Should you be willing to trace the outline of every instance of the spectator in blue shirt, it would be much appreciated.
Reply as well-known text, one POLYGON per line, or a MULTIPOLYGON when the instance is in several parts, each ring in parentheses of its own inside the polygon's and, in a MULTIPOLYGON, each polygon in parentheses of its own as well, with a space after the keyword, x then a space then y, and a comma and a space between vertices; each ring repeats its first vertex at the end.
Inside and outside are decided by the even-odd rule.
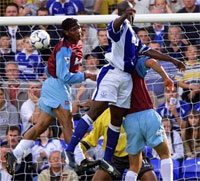
POLYGON ((161 116, 161 117, 165 117, 171 120, 172 120, 172 125, 174 130, 179 130, 185 128, 186 124, 186 120, 187 114, 191 109, 190 104, 189 104, 186 102, 178 99, 179 94, 178 93, 178 89, 177 85, 175 85, 172 93, 167 90, 165 90, 165 102, 162 104, 158 106, 157 111, 161 116))
POLYGON ((83 5, 81 5, 82 3, 78 0, 55 0, 53 3, 52 0, 49 0, 47 3, 49 7, 48 9, 51 16, 52 15, 75 15, 80 11, 83 9, 83 5), (51 3, 48 2, 51 1, 51 3), (50 4, 52 5, 49 5, 50 4))
POLYGON ((21 52, 20 52, 15 56, 15 60, 18 65, 20 73, 20 79, 25 80, 32 80, 40 78, 43 74, 44 70, 44 65, 42 62, 39 54, 38 51, 33 48, 29 41, 29 36, 26 36, 25 39, 24 43, 25 45, 25 49, 21 52))

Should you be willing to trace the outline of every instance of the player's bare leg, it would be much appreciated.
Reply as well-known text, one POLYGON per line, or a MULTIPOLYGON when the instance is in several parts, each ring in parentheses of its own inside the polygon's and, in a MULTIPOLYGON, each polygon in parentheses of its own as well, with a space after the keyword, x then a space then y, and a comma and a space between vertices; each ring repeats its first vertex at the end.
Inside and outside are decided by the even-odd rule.
POLYGON ((40 114, 37 122, 36 125, 35 125, 25 133, 24 137, 13 151, 14 152, 7 152, 5 156, 7 165, 6 165, 8 172, 12 175, 15 173, 17 164, 17 158, 21 158, 25 150, 26 150, 31 147, 31 146, 38 137, 41 134, 47 129, 54 119, 48 114, 41 110, 40 109, 40 114))
POLYGON ((68 110, 63 109, 61 105, 58 108, 54 109, 53 110, 53 111, 55 114, 58 120, 62 127, 62 131, 64 135, 65 142, 68 144, 69 144, 73 131, 74 127, 73 126, 72 113, 68 110))
POLYGON ((163 179, 163 181, 172 181, 173 179, 173 163, 171 157, 170 149, 169 148, 167 139, 165 139, 164 142, 160 143, 158 146, 154 147, 154 148, 158 154, 161 160, 161 175, 163 179))

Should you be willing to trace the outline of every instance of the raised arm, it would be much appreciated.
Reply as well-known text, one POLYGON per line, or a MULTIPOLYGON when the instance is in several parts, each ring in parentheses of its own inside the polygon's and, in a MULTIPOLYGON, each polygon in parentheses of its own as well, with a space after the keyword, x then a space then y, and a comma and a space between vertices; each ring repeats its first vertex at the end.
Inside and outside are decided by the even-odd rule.
POLYGON ((127 9, 126 9, 122 15, 114 21, 113 26, 115 32, 118 32, 120 29, 120 27, 126 19, 132 20, 133 21, 135 13, 135 10, 133 8, 129 8, 127 9))

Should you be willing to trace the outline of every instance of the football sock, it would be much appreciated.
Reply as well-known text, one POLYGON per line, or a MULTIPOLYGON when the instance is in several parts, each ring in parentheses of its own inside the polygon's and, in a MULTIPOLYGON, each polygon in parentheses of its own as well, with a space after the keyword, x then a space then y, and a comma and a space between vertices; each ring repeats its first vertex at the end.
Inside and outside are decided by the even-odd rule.
POLYGON ((80 146, 80 144, 78 144, 75 148, 74 153, 75 161, 79 166, 84 159, 85 159, 85 155, 84 155, 82 150, 80 146))
POLYGON ((162 159, 161 162, 161 174, 163 181, 173 181, 173 163, 171 158, 166 158, 168 159, 162 159))
POLYGON ((93 122, 91 118, 86 114, 87 115, 85 115, 80 119, 78 124, 72 136, 69 144, 66 150, 69 152, 72 152, 73 153, 76 146, 83 137, 87 131, 89 127, 93 122))
POLYGON ((107 140, 105 152, 104 156, 104 160, 111 162, 112 157, 114 153, 116 146, 117 145, 120 132, 120 127, 114 126, 110 124, 107 131, 107 140))
POLYGON ((17 158, 21 158, 22 157, 24 152, 33 145, 34 141, 32 140, 28 140, 22 139, 20 142, 13 151, 14 156, 17 158))
POLYGON ((133 171, 130 171, 130 170, 126 173, 125 180, 126 181, 136 181, 137 179, 138 174, 133 171))

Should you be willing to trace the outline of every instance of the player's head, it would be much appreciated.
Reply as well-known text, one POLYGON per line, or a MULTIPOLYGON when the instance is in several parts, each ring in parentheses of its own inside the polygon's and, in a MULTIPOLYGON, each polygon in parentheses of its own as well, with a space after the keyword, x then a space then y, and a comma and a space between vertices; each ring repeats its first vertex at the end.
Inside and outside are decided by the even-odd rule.
MULTIPOLYGON (((118 14, 119 16, 123 15, 128 8, 133 8, 133 6, 130 2, 126 1, 122 1, 118 6, 117 11, 118 9, 118 14)), ((132 15, 131 17, 130 15, 127 19, 132 23, 133 19, 132 15)))
POLYGON ((71 18, 67 18, 62 22, 62 26, 64 34, 64 38, 68 39, 70 41, 75 42, 79 40, 80 40, 81 36, 81 31, 80 24, 79 24, 77 19, 71 18))
POLYGON ((118 15, 120 16, 125 13, 126 9, 131 8, 133 8, 133 6, 130 2, 126 1, 122 1, 118 6, 117 8, 118 10, 118 15))

